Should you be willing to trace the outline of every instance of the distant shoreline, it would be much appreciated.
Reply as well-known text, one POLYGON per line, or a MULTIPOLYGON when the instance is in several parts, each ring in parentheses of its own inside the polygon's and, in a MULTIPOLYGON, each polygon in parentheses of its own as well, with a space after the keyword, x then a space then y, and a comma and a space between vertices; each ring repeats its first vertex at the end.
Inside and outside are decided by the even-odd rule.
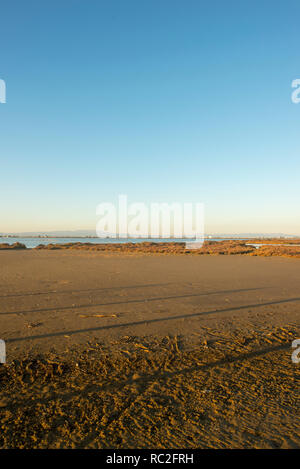
MULTIPOLYGON (((8 235, 0 234, 0 238, 7 238, 30 239, 89 239, 112 240, 138 240, 143 241, 147 238, 129 238, 122 237, 118 238, 107 236, 108 237, 90 236, 57 236, 51 235, 47 236, 29 235, 24 236, 20 235, 8 235)), ((217 240, 265 240, 263 241, 280 240, 281 242, 288 241, 293 241, 299 239, 297 236, 283 237, 256 236, 248 237, 230 236, 226 237, 220 236, 204 236, 204 240, 210 241, 217 240)), ((159 239, 162 242, 167 242, 176 240, 176 238, 152 238, 150 237, 146 239, 155 241, 159 239)), ((178 238, 178 242, 185 240, 189 241, 193 238, 185 237, 181 237, 183 238, 178 238)))
POLYGON ((46 242, 31 241, 25 238, 10 238, 10 242, 0 242, 0 251, 9 250, 65 250, 88 251, 108 253, 154 254, 181 255, 239 255, 262 256, 266 257, 275 256, 300 258, 300 239, 291 240, 271 239, 264 240, 254 239, 250 240, 232 239, 227 240, 223 239, 206 240, 202 243, 196 244, 191 239, 171 240, 132 240, 124 239, 123 242, 119 240, 102 240, 102 242, 94 242, 89 238, 76 238, 73 242, 66 238, 62 238, 62 242, 58 242, 59 238, 53 238, 55 242, 46 242))

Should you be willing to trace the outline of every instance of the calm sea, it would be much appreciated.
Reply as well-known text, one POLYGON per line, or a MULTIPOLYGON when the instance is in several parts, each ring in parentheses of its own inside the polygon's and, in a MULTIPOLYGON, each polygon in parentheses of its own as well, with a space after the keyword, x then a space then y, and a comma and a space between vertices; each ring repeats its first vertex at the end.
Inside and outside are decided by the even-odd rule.
MULTIPOLYGON (((77 243, 77 242, 84 243, 102 244, 109 243, 121 243, 132 242, 136 243, 147 242, 186 242, 192 240, 180 239, 140 239, 130 239, 96 238, 82 238, 84 237, 76 238, 32 238, 10 237, 0 237, 0 244, 5 243, 12 244, 18 242, 24 244, 28 248, 33 248, 41 244, 45 245, 50 244, 54 244, 77 243)), ((220 239, 208 239, 211 240, 220 241, 220 239)))

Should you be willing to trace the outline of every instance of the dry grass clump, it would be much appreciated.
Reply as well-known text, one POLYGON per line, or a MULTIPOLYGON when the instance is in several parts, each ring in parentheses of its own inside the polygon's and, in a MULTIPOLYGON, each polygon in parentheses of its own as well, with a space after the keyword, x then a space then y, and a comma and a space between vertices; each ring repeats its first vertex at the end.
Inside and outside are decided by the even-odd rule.
POLYGON ((255 250, 255 247, 246 245, 245 241, 228 240, 224 241, 205 241, 203 247, 199 250, 195 251, 199 254, 224 255, 248 254, 255 250))
POLYGON ((185 243, 167 242, 163 242, 159 243, 155 242, 127 243, 84 243, 77 242, 73 243, 57 244, 39 245, 34 249, 45 249, 47 250, 62 249, 81 250, 109 252, 121 252, 125 253, 129 252, 156 253, 180 253, 184 252, 185 248, 185 243))
POLYGON ((291 244, 300 245, 300 238, 257 238, 253 239, 250 239, 246 241, 247 243, 256 244, 291 244))
POLYGON ((251 253, 251 255, 256 256, 262 256, 267 257, 272 256, 291 257, 300 258, 300 246, 276 246, 273 245, 269 246, 262 246, 251 253))
POLYGON ((126 253, 130 252, 137 253, 149 253, 172 254, 213 254, 217 255, 246 254, 252 252, 255 248, 251 246, 246 246, 245 242, 231 240, 221 241, 222 242, 205 241, 201 249, 186 249, 185 243, 181 242, 163 242, 159 243, 155 242, 127 243, 107 243, 103 244, 85 243, 75 243, 57 244, 39 245, 34 249, 44 249, 48 250, 63 249, 97 251, 108 252, 119 252, 126 253))
POLYGON ((24 244, 17 242, 13 243, 15 244, 2 243, 0 244, 0 248, 1 250, 12 249, 26 249, 26 246, 24 244))

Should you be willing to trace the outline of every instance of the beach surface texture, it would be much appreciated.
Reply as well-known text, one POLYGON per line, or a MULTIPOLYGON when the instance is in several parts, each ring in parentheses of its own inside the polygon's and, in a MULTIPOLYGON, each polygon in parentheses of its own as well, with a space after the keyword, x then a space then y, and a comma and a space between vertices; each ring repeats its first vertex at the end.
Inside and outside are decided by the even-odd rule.
POLYGON ((300 261, 297 256, 259 255, 251 248, 250 252, 231 255, 187 255, 183 252, 146 252, 134 250, 58 249, 0 249, 0 337, 6 344, 6 364, 0 364, 0 448, 299 448, 299 386, 300 364, 292 361, 292 342, 300 337, 300 261))

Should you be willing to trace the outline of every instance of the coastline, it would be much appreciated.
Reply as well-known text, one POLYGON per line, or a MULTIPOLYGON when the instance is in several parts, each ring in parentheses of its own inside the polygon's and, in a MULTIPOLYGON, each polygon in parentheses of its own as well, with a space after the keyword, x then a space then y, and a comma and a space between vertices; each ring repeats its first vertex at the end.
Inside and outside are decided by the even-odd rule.
MULTIPOLYGON (((40 244, 30 248, 34 250, 74 250, 108 252, 112 252, 141 254, 202 255, 241 255, 262 256, 267 257, 272 256, 291 257, 300 258, 300 240, 296 238, 292 244, 286 240, 285 244, 281 239, 271 239, 262 241, 260 240, 242 240, 210 241, 206 240, 200 248, 197 248, 184 242, 165 241, 157 242, 144 241, 138 242, 112 242, 98 243, 82 242, 56 243, 40 244)), ((11 244, 5 243, 0 243, 0 250, 24 250, 28 249, 24 243, 16 242, 11 244)))

